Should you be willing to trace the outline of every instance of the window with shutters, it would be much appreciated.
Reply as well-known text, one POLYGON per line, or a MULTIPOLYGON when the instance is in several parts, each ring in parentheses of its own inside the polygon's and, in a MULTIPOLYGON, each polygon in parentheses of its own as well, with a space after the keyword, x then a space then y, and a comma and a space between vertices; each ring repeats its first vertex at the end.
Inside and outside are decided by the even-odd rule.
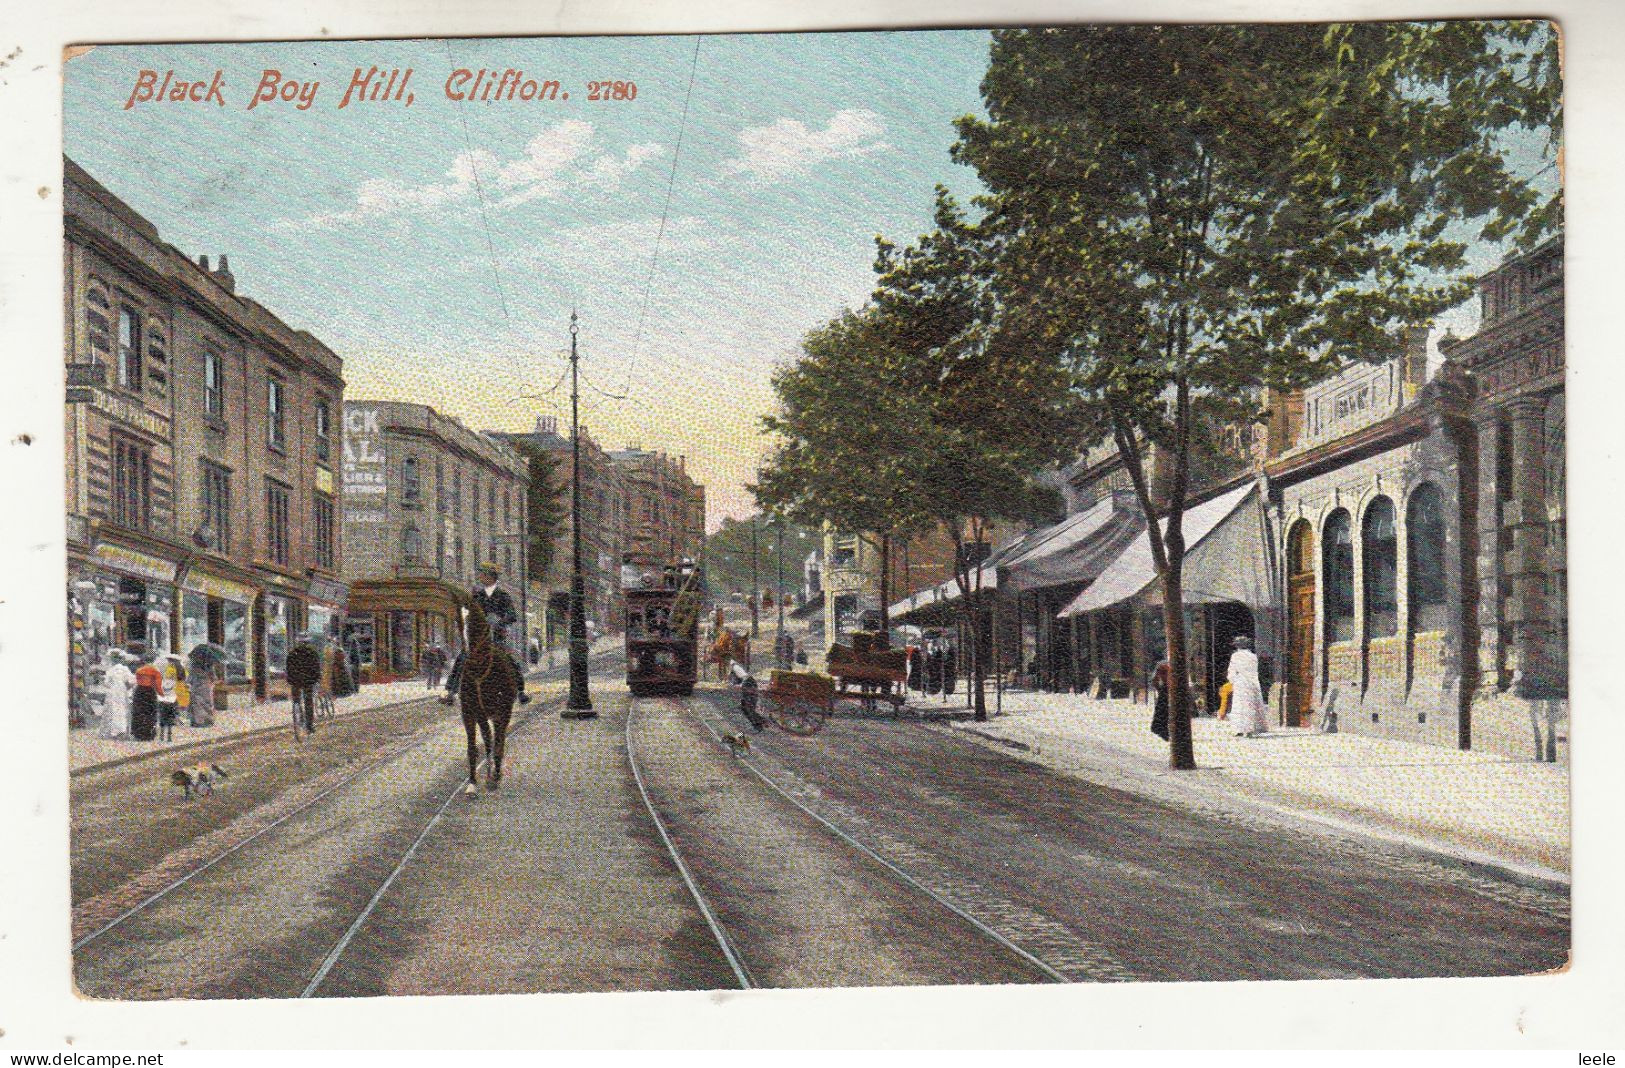
POLYGON ((331 409, 327 398, 318 398, 315 405, 315 454, 318 461, 325 464, 330 462, 332 449, 331 434, 331 409))
POLYGON ((143 386, 143 373, 141 319, 139 312, 128 306, 120 307, 118 318, 118 347, 116 377, 117 384, 122 388, 139 392, 143 386))
POLYGON ((286 486, 268 478, 266 488, 267 545, 269 559, 278 565, 286 566, 290 563, 289 518, 290 489, 286 486))
POLYGON ((230 471, 209 461, 202 461, 202 509, 210 547, 220 551, 230 551, 230 471))
POLYGON ((315 565, 332 570, 335 565, 335 514, 333 497, 319 492, 314 495, 313 506, 313 555, 315 565))
POLYGON ((129 528, 145 530, 151 527, 151 455, 149 447, 135 439, 119 434, 113 434, 110 443, 113 464, 112 477, 112 518, 115 523, 129 528))
POLYGON ((282 380, 273 376, 267 380, 268 445, 278 452, 286 451, 286 387, 282 380))
POLYGON ((223 421, 225 414, 224 383, 224 361, 220 353, 212 350, 204 350, 204 404, 205 415, 212 420, 223 421))

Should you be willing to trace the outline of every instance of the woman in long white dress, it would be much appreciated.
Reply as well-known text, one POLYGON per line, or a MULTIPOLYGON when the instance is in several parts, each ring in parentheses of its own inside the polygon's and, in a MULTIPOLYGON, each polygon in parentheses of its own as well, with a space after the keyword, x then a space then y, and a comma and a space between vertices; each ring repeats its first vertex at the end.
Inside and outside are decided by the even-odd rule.
POLYGON ((1237 734, 1252 737, 1267 733, 1269 728, 1267 707, 1265 703, 1259 678, 1258 659, 1252 648, 1251 638, 1237 637, 1233 642, 1235 649, 1229 661, 1227 677, 1232 687, 1229 718, 1237 734))
POLYGON ((114 649, 109 651, 104 676, 104 696, 99 734, 104 738, 118 738, 129 737, 131 730, 131 702, 135 681, 134 673, 130 668, 126 654, 122 650, 114 649))

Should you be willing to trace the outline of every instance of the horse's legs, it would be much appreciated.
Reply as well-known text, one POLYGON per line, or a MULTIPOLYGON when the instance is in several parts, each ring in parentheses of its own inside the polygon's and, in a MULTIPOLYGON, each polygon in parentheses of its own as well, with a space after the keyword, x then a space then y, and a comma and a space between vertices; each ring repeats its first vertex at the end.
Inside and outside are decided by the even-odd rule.
POLYGON ((475 721, 470 715, 465 715, 463 719, 466 735, 469 776, 465 791, 472 793, 475 788, 478 756, 477 751, 475 733, 475 721))
MULTIPOLYGON (((479 721, 479 728, 484 744, 485 753, 487 760, 493 760, 493 743, 491 727, 489 720, 482 717, 479 721)), ((492 776, 495 766, 493 761, 492 771, 488 771, 488 781, 493 781, 492 776)))
POLYGON ((494 718, 494 750, 492 756, 492 770, 491 783, 493 787, 500 783, 502 775, 502 766, 505 749, 505 740, 510 718, 507 714, 499 713, 494 718))

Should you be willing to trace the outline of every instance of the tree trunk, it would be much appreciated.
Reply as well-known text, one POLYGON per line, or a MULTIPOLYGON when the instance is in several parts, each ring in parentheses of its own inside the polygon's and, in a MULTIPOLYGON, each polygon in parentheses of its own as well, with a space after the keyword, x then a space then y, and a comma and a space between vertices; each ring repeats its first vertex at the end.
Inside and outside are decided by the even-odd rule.
POLYGON ((881 534, 879 550, 880 554, 880 633, 884 636, 889 636, 889 603, 891 580, 891 536, 887 533, 881 534))
POLYGON ((1163 583, 1163 614, 1170 678, 1169 711, 1170 767, 1176 770, 1192 770, 1196 767, 1191 726, 1191 698, 1189 680, 1189 658, 1184 627, 1182 597, 1182 558, 1169 560, 1169 568, 1163 583))

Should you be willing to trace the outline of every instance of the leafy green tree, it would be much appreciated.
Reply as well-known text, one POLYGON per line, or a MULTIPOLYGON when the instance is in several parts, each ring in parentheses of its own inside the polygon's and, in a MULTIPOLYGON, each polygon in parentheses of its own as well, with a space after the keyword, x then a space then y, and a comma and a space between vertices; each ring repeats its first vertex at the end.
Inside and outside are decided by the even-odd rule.
POLYGON ((1537 236, 1556 225, 1561 204, 1508 170, 1500 139, 1521 126, 1538 130, 1560 119, 1551 28, 1531 23, 1368 24, 1331 26, 1101 26, 996 32, 982 90, 988 118, 961 118, 954 157, 975 167, 987 188, 988 305, 978 311, 981 321, 1057 356, 1069 373, 1088 440, 1115 441, 1145 514, 1162 593, 1172 688, 1170 761, 1175 768, 1195 767, 1189 724, 1188 656, 1182 619, 1183 514, 1190 493, 1192 441, 1205 416, 1257 420, 1255 397, 1260 387, 1299 388, 1353 361, 1387 358, 1402 344, 1402 332, 1466 298, 1464 237, 1537 236), (1147 441, 1167 450, 1173 465, 1164 500, 1155 500, 1144 461, 1147 441))
POLYGON ((886 601, 890 583, 891 548, 896 540, 924 528, 930 519, 916 507, 911 458, 917 446, 916 430, 921 411, 916 398, 898 386, 905 355, 890 345, 877 327, 877 311, 868 307, 862 312, 848 311, 806 335, 799 360, 776 370, 772 382, 780 404, 778 412, 765 418, 764 426, 780 443, 751 489, 761 507, 806 527, 821 529, 825 523, 871 541, 880 550, 882 629, 889 627, 886 601))
POLYGON ((1035 340, 1027 321, 1007 314, 990 272, 997 232, 971 221, 941 186, 936 191, 935 228, 904 250, 880 240, 874 326, 896 358, 888 373, 890 388, 907 396, 915 414, 908 427, 906 459, 912 507, 941 528, 954 541, 961 616, 970 645, 972 699, 977 720, 986 720, 985 681, 989 651, 983 639, 983 546, 991 541, 991 527, 1000 520, 1030 523, 1054 517, 1059 497, 1035 480, 1035 473, 1068 457, 1077 436, 1065 369, 1035 340))
POLYGON ((560 470, 561 464, 558 458, 547 451, 517 438, 510 444, 526 458, 529 481, 526 500, 527 518, 527 543, 525 547, 528 573, 536 582, 546 582, 555 564, 558 539, 564 531, 568 519, 567 504, 568 479, 560 470))

